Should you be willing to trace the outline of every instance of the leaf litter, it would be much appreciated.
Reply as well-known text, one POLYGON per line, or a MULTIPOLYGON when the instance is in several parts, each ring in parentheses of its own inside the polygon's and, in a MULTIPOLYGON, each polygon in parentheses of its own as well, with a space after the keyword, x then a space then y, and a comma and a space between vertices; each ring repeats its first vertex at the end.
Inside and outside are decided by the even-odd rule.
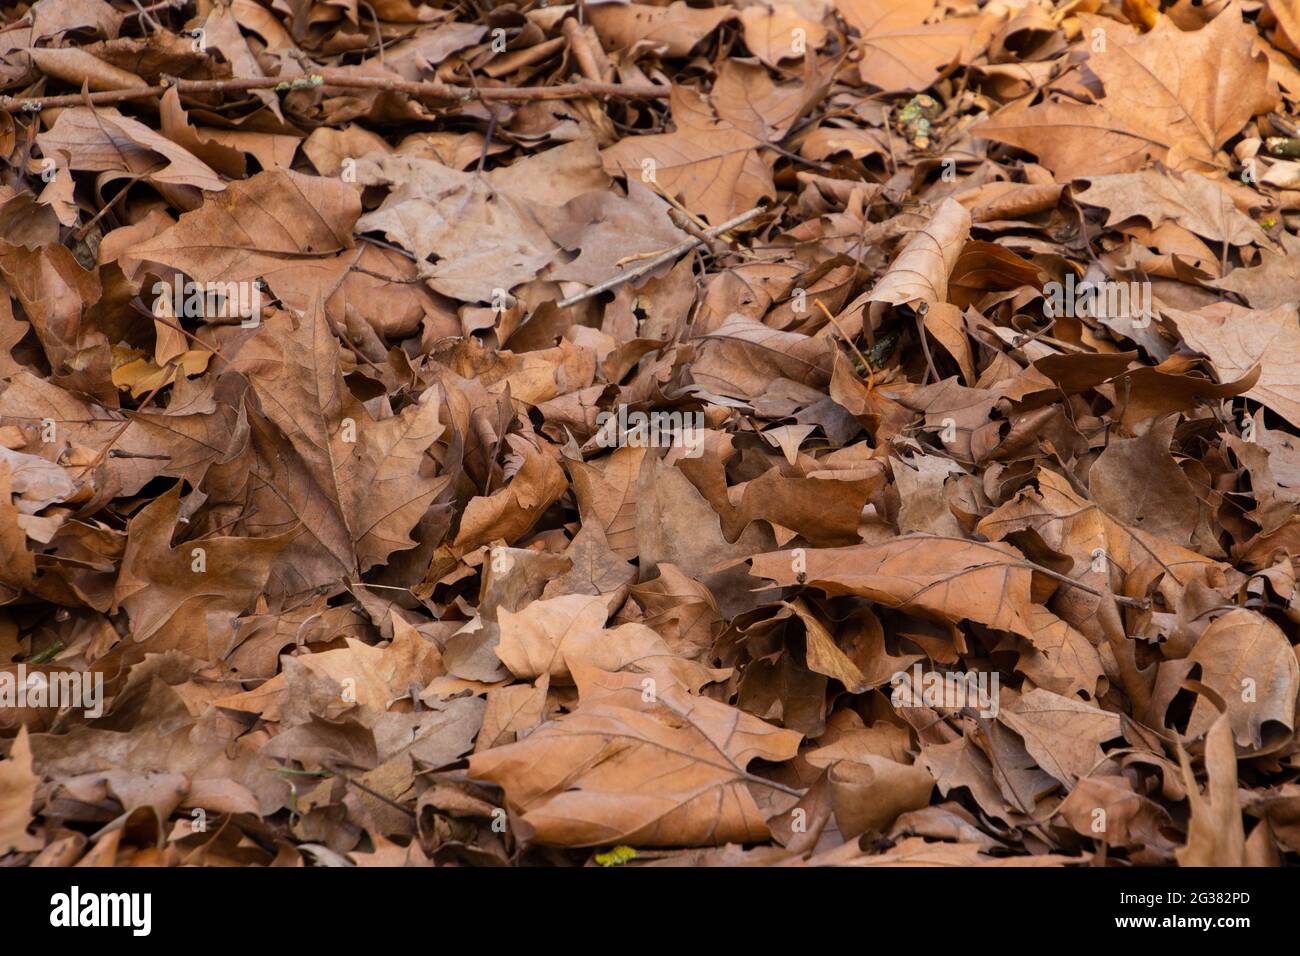
POLYGON ((1291 1, 805 0, 543 4, 164 2, 43 0, 4 8, 0 68, 0 861, 8 865, 591 865, 1279 865, 1300 855, 1300 589, 1300 135, 1300 19, 1291 1))

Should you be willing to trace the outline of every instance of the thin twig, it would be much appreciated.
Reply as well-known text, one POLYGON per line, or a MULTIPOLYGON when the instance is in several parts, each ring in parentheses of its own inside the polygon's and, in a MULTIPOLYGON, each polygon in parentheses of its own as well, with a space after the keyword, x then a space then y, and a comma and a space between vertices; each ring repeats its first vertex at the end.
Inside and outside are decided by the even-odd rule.
POLYGON ((812 160, 786 149, 775 143, 764 141, 756 146, 760 149, 768 149, 798 164, 805 165, 820 172, 828 173, 833 171, 833 166, 828 163, 812 160))
POLYGON ((136 16, 152 14, 152 13, 170 9, 179 10, 188 4, 189 0, 161 0, 163 1, 148 6, 140 7, 137 3, 137 10, 130 12, 124 13, 124 19, 129 19, 136 16))
MULTIPOLYGON (((622 274, 611 278, 582 292, 559 301, 556 307, 565 308, 615 288, 628 281, 651 271, 660 265, 675 260, 704 242, 705 238, 694 237, 667 250, 644 263, 622 274)), ((752 209, 722 224, 703 232, 702 237, 714 238, 757 217, 765 212, 765 207, 760 206, 752 209)))
POLYGON ((156 32, 164 32, 164 29, 160 22, 137 0, 130 0, 136 8, 136 14, 141 17, 142 21, 156 32))
POLYGON ((73 232, 73 236, 79 241, 83 240, 100 220, 129 192, 131 186, 150 175, 165 168, 165 163, 160 163, 157 167, 143 173, 139 173, 130 177, 124 187, 101 209, 83 226, 73 232))
MULTIPOLYGON (((933 359, 926 334, 926 329, 924 320, 929 310, 928 303, 922 301, 916 311, 916 320, 918 332, 928 369, 928 374, 937 382, 941 380, 933 359)), ((929 376, 925 382, 929 382, 929 376)))
POLYGON ((675 208, 669 208, 669 217, 678 228, 690 235, 700 239, 714 255, 720 255, 726 252, 727 248, 726 243, 719 238, 708 236, 704 228, 697 224, 691 216, 675 208))
POLYGON ((382 31, 382 27, 379 16, 373 6, 365 0, 359 0, 360 5, 364 6, 371 16, 374 22, 376 38, 378 47, 378 59, 381 66, 385 64, 385 46, 382 31))
MULTIPOLYGON (((1021 557, 1018 561, 1013 558, 1009 562, 1023 566, 1047 576, 1061 583, 1098 597, 1113 596, 1116 602, 1127 607, 1144 610, 1150 607, 1148 600, 1131 598, 1101 591, 1067 575, 1055 571, 1027 558, 1021 557)), ((938 540, 948 540, 992 550, 1006 557, 1011 558, 991 543, 952 536, 940 535, 924 535, 938 540)))
POLYGON ((332 774, 350 785, 393 809, 398 811, 414 819, 418 816, 410 809, 403 806, 390 798, 338 769, 331 769, 332 774))
POLYGON ((869 377, 868 386, 869 391, 874 390, 874 377, 873 368, 867 357, 863 354, 829 310, 819 298, 814 298, 815 302, 844 339, 847 345, 851 348, 865 368, 869 377))

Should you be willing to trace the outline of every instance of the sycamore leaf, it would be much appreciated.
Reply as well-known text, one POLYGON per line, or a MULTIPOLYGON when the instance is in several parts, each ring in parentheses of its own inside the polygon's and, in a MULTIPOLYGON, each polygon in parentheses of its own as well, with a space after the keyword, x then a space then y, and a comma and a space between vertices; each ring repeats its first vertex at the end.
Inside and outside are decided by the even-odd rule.
POLYGON ((888 92, 910 92, 922 90, 930 86, 944 69, 961 61, 968 47, 973 29, 973 21, 926 22, 935 17, 935 4, 929 0, 836 0, 836 5, 847 23, 859 32, 862 49, 859 71, 863 81, 888 92))
POLYGON ((623 843, 644 846, 746 842, 765 838, 768 830, 750 789, 765 787, 763 780, 745 769, 753 759, 780 761, 794 756, 801 735, 774 727, 723 703, 692 695, 665 676, 646 693, 641 676, 580 668, 574 675, 582 702, 573 713, 545 723, 519 742, 472 755, 469 774, 501 785, 535 841, 572 847, 623 843))
POLYGON ((437 403, 431 395, 395 415, 376 421, 349 392, 338 368, 338 347, 318 307, 296 322, 283 312, 271 318, 241 352, 239 366, 253 386, 263 412, 293 449, 301 478, 292 485, 278 485, 272 493, 302 523, 304 534, 327 547, 342 571, 364 570, 415 543, 407 536, 445 480, 439 480, 424 453, 442 433, 437 403))
POLYGON ((792 586, 797 578, 832 595, 856 594, 892 607, 899 607, 951 622, 970 620, 1030 638, 1036 633, 1029 618, 1034 604, 1031 593, 1033 566, 1018 551, 1005 544, 985 543, 920 534, 901 536, 882 545, 803 550, 804 571, 795 570, 799 565, 790 551, 756 555, 752 562, 754 576, 771 579, 778 586, 792 586))
POLYGON ((1239 378, 1259 367, 1260 372, 1257 382, 1244 394, 1261 402, 1296 426, 1300 424, 1300 318, 1295 305, 1282 305, 1265 312, 1249 310, 1223 302, 1195 312, 1174 312, 1174 321, 1190 347, 1207 355, 1225 380, 1239 378))
POLYGON ((77 107, 63 111, 52 128, 38 137, 37 142, 45 156, 61 160, 60 165, 72 170, 87 170, 105 174, 107 179, 141 176, 160 186, 171 186, 218 192, 226 190, 226 183, 211 169, 192 154, 137 120, 121 115, 116 111, 77 107))
POLYGON ((1208 734, 1204 754, 1207 785, 1205 794, 1200 793, 1187 753, 1180 748, 1179 757, 1191 812, 1186 845, 1175 852, 1181 866, 1244 866, 1244 835, 1237 788, 1237 769, 1229 717, 1224 713, 1215 721, 1208 734))
POLYGON ((1235 206, 1230 195, 1211 179, 1197 173, 1163 174, 1155 170, 1090 177, 1088 188, 1075 195, 1080 202, 1110 210, 1108 225, 1133 217, 1144 217, 1155 227, 1169 220, 1207 239, 1239 245, 1267 242, 1260 228, 1235 206))
POLYGON ((1152 31, 1138 36, 1110 20, 1080 18, 1096 40, 1086 63, 1103 84, 1105 95, 1094 105, 1052 98, 1034 107, 1008 109, 977 127, 976 134, 1034 152, 1043 164, 1064 179, 1137 171, 1150 160, 1158 160, 1172 170, 1212 171, 1228 166, 1220 148, 1255 115, 1271 108, 1277 97, 1267 80, 1268 61, 1255 55, 1253 33, 1236 5, 1229 5, 1207 27, 1184 32, 1167 17, 1161 17, 1152 31))
POLYGON ((27 832, 32 819, 32 806, 40 779, 33 773, 30 742, 25 728, 20 727, 6 760, 0 762, 0 855, 16 851, 39 850, 45 843, 39 838, 27 832))
POLYGON ((683 87, 675 87, 671 99, 672 114, 676 129, 669 133, 630 137, 603 151, 602 157, 609 172, 639 179, 649 178, 715 226, 775 195, 769 162, 760 152, 763 129, 755 127, 753 115, 727 106, 744 102, 740 97, 710 101, 683 87))

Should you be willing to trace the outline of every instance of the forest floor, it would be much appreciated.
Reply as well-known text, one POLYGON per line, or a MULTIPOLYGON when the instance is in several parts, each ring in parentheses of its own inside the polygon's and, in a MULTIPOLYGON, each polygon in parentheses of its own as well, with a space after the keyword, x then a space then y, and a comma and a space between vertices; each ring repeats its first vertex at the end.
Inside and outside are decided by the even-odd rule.
POLYGON ((1300 589, 1300 2, 869 0, 511 3, 392 0, 45 0, 2 9, 0 65, 0 865, 1269 865, 1300 862, 1300 589))

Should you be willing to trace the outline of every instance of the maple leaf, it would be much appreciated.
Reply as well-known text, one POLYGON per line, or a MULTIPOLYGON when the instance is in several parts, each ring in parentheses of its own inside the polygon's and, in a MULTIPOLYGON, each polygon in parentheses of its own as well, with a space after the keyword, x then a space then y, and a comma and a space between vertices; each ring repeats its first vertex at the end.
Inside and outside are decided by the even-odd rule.
POLYGON ((324 294, 326 309, 335 324, 342 326, 348 308, 356 308, 375 327, 413 328, 435 311, 431 298, 409 285, 416 272, 411 265, 369 245, 356 249, 353 231, 361 212, 355 189, 340 180, 274 169, 232 184, 227 191, 182 217, 174 226, 128 250, 129 257, 179 270, 198 283, 251 283, 261 279, 285 305, 302 312, 312 307, 315 297, 324 294), (388 282, 378 282, 361 270, 376 273, 388 282))
POLYGON ((202 617, 235 616, 250 607, 264 588, 272 562, 293 536, 293 532, 274 538, 217 537, 174 548, 171 543, 180 507, 179 485, 169 493, 155 500, 131 521, 113 600, 131 617, 136 640, 145 641, 192 602, 200 609, 202 617))
POLYGON ((494 190, 478 178, 424 159, 382 156, 358 170, 362 182, 397 186, 383 207, 362 217, 357 227, 363 231, 382 231, 388 239, 412 251, 420 260, 435 255, 439 260, 428 272, 435 290, 469 301, 492 302, 498 288, 507 291, 532 278, 551 261, 557 251, 534 216, 527 200, 494 190))
POLYGON ((817 0, 801 0, 795 3, 757 4, 744 7, 739 12, 746 44, 764 63, 774 66, 784 60, 803 58, 807 52, 821 48, 825 44, 828 34, 822 22, 825 15, 825 4, 817 0))
POLYGON ((573 667, 589 666, 611 671, 632 669, 653 674, 662 668, 695 693, 704 683, 727 676, 725 671, 714 672, 677 656, 655 632, 645 626, 631 623, 607 630, 603 627, 608 610, 606 602, 600 597, 573 594, 533 602, 517 614, 503 609, 500 614, 500 640, 494 652, 516 677, 524 679, 547 677, 561 681, 571 680, 573 667))
POLYGON ((702 9, 691 7, 681 0, 675 1, 663 6, 632 3, 606 6, 602 9, 593 8, 591 21, 598 34, 613 48, 632 48, 639 44, 662 50, 669 55, 686 55, 697 43, 723 23, 736 17, 736 12, 724 8, 702 9))
POLYGON ((1184 782, 1188 786, 1191 815, 1186 845, 1175 852, 1181 866, 1240 866, 1244 864, 1244 833, 1238 805, 1236 763, 1228 717, 1225 713, 1216 720, 1207 740, 1205 763, 1209 780, 1206 794, 1200 794, 1186 753, 1180 749, 1179 756, 1184 782))

